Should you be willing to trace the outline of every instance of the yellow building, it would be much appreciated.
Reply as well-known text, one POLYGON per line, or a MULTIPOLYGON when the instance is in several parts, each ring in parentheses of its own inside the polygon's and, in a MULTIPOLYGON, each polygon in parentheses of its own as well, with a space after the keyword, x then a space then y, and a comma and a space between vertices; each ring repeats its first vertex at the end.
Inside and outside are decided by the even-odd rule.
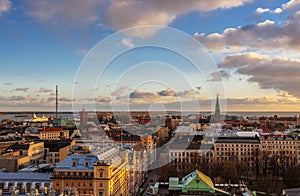
POLYGON ((222 162, 225 161, 232 161, 240 163, 243 166, 247 169, 249 173, 253 173, 257 170, 256 166, 260 144, 259 138, 253 137, 219 137, 216 142, 215 140, 214 153, 215 159, 222 162))
POLYGON ((48 128, 44 129, 41 129, 39 135, 40 133, 39 138, 42 140, 58 140, 62 138, 67 139, 69 138, 69 131, 67 130, 65 130, 61 128, 48 128))
POLYGON ((27 156, 30 158, 30 162, 34 164, 38 164, 43 162, 44 150, 44 142, 35 142, 33 141, 31 142, 17 143, 10 146, 7 150, 8 150, 10 154, 12 154, 16 156, 27 156))
POLYGON ((293 166, 297 164, 300 164, 300 140, 296 139, 279 137, 278 138, 272 137, 261 137, 261 146, 260 151, 262 156, 275 157, 284 162, 285 166, 293 166))
POLYGON ((110 148, 109 150, 102 152, 99 156, 91 155, 70 155, 57 166, 52 177, 52 185, 53 189, 59 193, 63 192, 65 188, 76 188, 79 195, 107 196, 124 196, 128 195, 128 165, 127 154, 123 157, 118 155, 118 150, 114 148, 110 148))

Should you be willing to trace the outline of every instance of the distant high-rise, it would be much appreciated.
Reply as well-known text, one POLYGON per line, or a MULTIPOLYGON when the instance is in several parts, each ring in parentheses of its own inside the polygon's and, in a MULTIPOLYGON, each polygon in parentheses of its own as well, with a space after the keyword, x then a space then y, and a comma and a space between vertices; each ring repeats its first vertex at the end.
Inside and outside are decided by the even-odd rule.
POLYGON ((88 113, 85 109, 84 106, 81 112, 80 110, 80 125, 86 125, 88 121, 88 113))

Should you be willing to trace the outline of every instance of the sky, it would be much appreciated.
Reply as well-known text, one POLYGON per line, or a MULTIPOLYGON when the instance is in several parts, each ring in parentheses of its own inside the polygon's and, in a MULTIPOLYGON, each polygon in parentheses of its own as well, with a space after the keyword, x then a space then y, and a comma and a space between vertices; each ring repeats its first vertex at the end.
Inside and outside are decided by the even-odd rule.
POLYGON ((18 0, 0 0, 0 111, 55 111, 55 86, 59 85, 59 111, 77 111, 84 107, 90 110, 175 110, 208 111, 213 110, 217 93, 221 99, 221 111, 300 111, 300 85, 300 0, 234 0, 230 1, 216 0, 163 0, 126 0, 122 1, 106 0, 18 0))

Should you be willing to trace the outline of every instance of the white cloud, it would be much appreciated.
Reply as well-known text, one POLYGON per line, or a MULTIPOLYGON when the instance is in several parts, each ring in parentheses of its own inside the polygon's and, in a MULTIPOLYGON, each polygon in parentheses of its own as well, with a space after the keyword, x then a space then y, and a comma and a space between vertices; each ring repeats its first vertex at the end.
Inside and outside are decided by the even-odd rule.
MULTIPOLYGON (((106 14, 105 21, 110 27, 116 30, 143 25, 155 25, 166 26, 172 22, 178 15, 194 11, 206 12, 220 8, 223 9, 228 9, 234 7, 240 6, 244 4, 253 1, 251 0, 235 0, 231 1, 217 0, 212 0, 208 1, 204 0, 189 0, 188 2, 180 0, 166 0, 162 1, 158 0, 149 0, 145 1, 112 1, 106 10, 106 14)), ((153 29, 154 32, 133 32, 133 34, 141 36, 143 33, 149 35, 155 32, 153 29)))
MULTIPOLYGON (((233 7, 241 6, 252 1, 253 0, 233 0, 229 1, 219 0, 191 0, 187 1, 177 0, 166 0, 162 1, 158 0, 136 1, 131 0, 121 1, 85 0, 86 1, 78 0, 38 0, 24 0, 23 5, 26 14, 41 22, 51 25, 59 25, 65 27, 95 23, 93 24, 104 24, 114 30, 121 30, 127 28, 143 25, 151 25, 166 26, 175 20, 179 15, 187 13, 191 11, 207 12, 218 9, 229 9, 233 7)), ((155 29, 141 32, 136 29, 132 29, 132 35, 145 36, 153 34, 159 28, 153 28, 155 29)))
POLYGON ((276 8, 273 12, 273 13, 278 14, 282 13, 282 9, 280 8, 276 8))
POLYGON ((300 1, 298 0, 290 0, 290 1, 282 5, 282 9, 287 10, 292 9, 296 10, 300 8, 300 1))
POLYGON ((5 12, 9 11, 11 8, 12 4, 10 0, 0 0, 0 15, 1 15, 5 12))
POLYGON ((124 45, 129 48, 133 48, 134 47, 133 40, 130 38, 129 37, 122 39, 123 46, 124 45))
POLYGON ((205 46, 213 50, 220 51, 242 51, 250 49, 275 49, 273 48, 281 49, 285 49, 289 50, 300 51, 300 11, 295 13, 291 16, 285 21, 280 23, 276 23, 273 21, 267 20, 263 22, 251 25, 236 27, 238 28, 229 28, 224 30, 222 34, 214 33, 207 35, 197 33, 193 36, 197 39, 205 46))
POLYGON ((270 9, 268 8, 264 8, 258 7, 256 10, 256 12, 260 14, 268 12, 270 12, 270 9))

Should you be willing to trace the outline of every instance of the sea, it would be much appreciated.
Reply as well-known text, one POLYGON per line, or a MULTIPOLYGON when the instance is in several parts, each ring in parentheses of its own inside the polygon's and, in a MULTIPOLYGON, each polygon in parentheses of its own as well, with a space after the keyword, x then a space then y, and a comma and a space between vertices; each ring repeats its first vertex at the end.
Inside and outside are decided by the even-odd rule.
MULTIPOLYGON (((246 112, 234 111, 230 111, 225 113, 224 112, 221 114, 226 115, 230 115, 242 117, 269 117, 277 115, 279 117, 291 117, 300 116, 300 112, 284 112, 280 111, 278 112, 274 111, 270 112, 260 112, 262 111, 256 112, 250 111, 246 112)), ((0 112, 0 121, 1 121, 5 119, 9 119, 19 121, 23 121, 23 120, 32 118, 33 114, 34 113, 39 117, 43 115, 47 117, 55 117, 55 113, 54 112, 0 112)), ((171 112, 167 112, 168 115, 178 115, 182 116, 197 115, 204 115, 204 116, 212 114, 212 112, 206 111, 202 112, 188 111, 183 112, 173 111, 169 111, 171 112)), ((67 119, 79 118, 79 117, 78 113, 68 112, 60 112, 58 116, 67 119)), ((158 111, 150 114, 155 114, 159 115, 161 114, 165 114, 167 113, 165 112, 160 112, 158 111)), ((91 111, 90 111, 89 114, 96 113, 91 111)), ((118 112, 119 113, 122 111, 118 112)))

